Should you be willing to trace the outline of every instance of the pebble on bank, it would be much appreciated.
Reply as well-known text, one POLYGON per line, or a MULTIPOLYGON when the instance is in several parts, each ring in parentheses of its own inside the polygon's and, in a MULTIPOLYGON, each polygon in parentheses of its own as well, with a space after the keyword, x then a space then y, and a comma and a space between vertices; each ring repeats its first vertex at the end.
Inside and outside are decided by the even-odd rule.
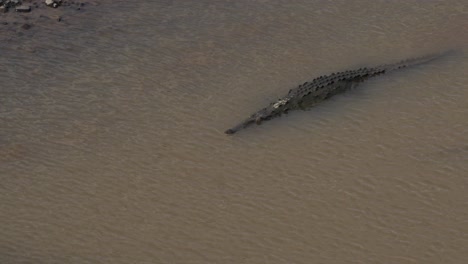
MULTIPOLYGON (((8 12, 10 8, 15 8, 16 13, 17 12, 30 12, 31 10, 31 6, 22 4, 21 0, 0 0, 0 13, 4 13, 8 12)), ((50 7, 55 8, 59 7, 62 4, 63 0, 45 0, 45 4, 50 7)))

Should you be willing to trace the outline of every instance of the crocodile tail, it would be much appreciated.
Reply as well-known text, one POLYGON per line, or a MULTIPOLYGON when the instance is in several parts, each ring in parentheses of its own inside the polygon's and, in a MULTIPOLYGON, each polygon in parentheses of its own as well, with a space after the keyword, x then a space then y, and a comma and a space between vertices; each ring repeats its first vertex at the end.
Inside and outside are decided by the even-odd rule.
POLYGON ((451 51, 448 51, 448 52, 433 54, 428 55, 421 57, 410 59, 404 60, 400 62, 397 63, 384 65, 380 67, 377 68, 379 68, 386 71, 387 72, 395 70, 412 66, 426 63, 434 60, 445 55, 451 51))

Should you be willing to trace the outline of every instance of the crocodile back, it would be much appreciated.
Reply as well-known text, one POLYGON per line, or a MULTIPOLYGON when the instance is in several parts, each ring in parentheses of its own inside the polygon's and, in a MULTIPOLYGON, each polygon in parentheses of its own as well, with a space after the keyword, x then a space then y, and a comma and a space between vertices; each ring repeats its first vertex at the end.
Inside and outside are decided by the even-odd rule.
POLYGON ((298 86, 297 88, 291 89, 286 97, 290 101, 295 103, 299 108, 308 108, 336 94, 341 93, 355 86, 360 82, 372 77, 385 73, 386 69, 379 68, 364 68, 334 73, 329 75, 321 76, 303 84, 298 86))
POLYGON ((443 55, 444 54, 433 54, 427 56, 399 61, 401 62, 390 64, 386 64, 374 67, 368 67, 340 72, 335 73, 318 77, 309 82, 306 82, 296 88, 290 90, 287 96, 279 100, 288 100, 290 104, 302 109, 310 107, 336 94, 338 94, 355 87, 359 83, 370 78, 395 70, 429 62, 443 55))

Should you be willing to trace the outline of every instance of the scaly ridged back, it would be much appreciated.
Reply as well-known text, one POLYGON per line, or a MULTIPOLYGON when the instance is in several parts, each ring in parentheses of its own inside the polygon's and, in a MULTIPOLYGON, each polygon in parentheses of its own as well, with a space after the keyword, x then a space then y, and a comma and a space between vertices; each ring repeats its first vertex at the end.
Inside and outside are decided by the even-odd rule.
POLYGON ((355 86, 359 83, 365 80, 378 75, 395 70, 431 61, 447 53, 431 55, 413 59, 404 60, 397 63, 382 65, 370 68, 363 68, 334 73, 332 74, 318 77, 295 88, 290 90, 287 95, 266 107, 258 111, 242 122, 230 129, 226 130, 226 134, 232 134, 254 123, 260 124, 263 120, 268 120, 294 109, 304 109, 312 106, 334 95, 345 91, 355 86))

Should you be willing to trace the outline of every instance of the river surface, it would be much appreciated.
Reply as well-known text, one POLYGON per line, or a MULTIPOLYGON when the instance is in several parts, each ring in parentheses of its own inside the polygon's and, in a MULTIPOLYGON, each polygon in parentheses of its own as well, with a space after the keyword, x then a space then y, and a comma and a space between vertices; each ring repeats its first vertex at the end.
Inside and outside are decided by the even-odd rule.
POLYGON ((468 263, 468 5, 466 1, 267 1, 139 1, 106 1, 62 22, 37 25, 28 30, 0 32, 0 263, 286 263, 468 263), (297 111, 229 136, 222 132, 309 79, 334 72, 392 62, 451 49, 457 52, 429 63, 379 76, 360 85, 358 89, 337 96, 308 111, 297 111))

